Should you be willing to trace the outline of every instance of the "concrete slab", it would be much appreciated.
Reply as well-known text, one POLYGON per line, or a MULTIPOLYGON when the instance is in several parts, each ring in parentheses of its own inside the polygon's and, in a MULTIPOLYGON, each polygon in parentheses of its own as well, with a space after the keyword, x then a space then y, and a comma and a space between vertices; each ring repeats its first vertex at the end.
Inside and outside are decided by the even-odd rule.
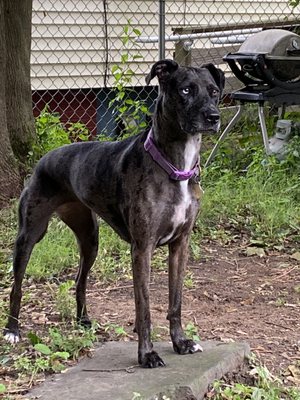
POLYGON ((245 343, 233 343, 227 344, 209 341, 201 343, 204 352, 181 356, 174 353, 170 343, 162 342, 155 343, 154 347, 166 363, 166 367, 153 369, 143 369, 137 366, 137 342, 108 342, 98 347, 93 358, 86 358, 77 365, 66 372, 52 377, 26 395, 26 398, 48 400, 80 400, 84 399, 95 400, 202 400, 208 387, 215 379, 219 379, 227 373, 236 370, 244 361, 250 350, 249 346, 245 343))

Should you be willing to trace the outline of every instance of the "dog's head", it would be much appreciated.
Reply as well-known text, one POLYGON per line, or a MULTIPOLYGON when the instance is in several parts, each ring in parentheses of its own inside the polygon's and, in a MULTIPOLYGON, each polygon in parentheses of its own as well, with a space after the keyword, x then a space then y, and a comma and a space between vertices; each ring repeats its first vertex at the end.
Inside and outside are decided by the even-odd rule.
POLYGON ((218 109, 218 105, 224 86, 225 80, 223 72, 212 64, 204 64, 200 68, 190 67, 180 67, 175 61, 166 59, 156 62, 146 78, 147 85, 156 76, 159 82, 161 99, 163 103, 164 110, 172 120, 176 119, 182 131, 187 134, 208 133, 215 132, 219 129, 220 123, 220 114, 218 109))

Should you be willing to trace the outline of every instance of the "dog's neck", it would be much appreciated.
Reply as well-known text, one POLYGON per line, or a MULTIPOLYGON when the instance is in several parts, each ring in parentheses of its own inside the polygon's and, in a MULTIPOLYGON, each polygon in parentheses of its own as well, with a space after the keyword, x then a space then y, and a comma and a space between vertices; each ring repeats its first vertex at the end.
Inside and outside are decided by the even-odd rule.
POLYGON ((154 118, 152 130, 154 140, 158 148, 166 158, 170 162, 177 168, 181 170, 190 170, 194 166, 198 159, 201 145, 201 134, 189 135, 182 131, 178 124, 173 121, 169 122, 165 120, 154 118))

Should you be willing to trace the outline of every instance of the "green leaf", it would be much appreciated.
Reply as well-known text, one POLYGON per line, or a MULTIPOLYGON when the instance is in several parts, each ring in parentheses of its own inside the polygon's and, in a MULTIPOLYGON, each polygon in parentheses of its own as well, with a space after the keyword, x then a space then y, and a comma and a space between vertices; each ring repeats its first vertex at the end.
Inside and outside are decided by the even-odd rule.
POLYGON ((129 25, 125 25, 127 26, 124 26, 123 30, 126 35, 128 34, 129 29, 129 25))
POLYGON ((137 55, 133 55, 133 60, 140 59, 141 59, 144 57, 140 54, 135 54, 137 55))
POLYGON ((141 34, 141 31, 139 29, 135 28, 133 28, 133 32, 138 36, 142 35, 141 34))
POLYGON ((55 358, 60 358, 66 360, 70 357, 70 353, 66 352, 56 352, 54 353, 53 353, 52 357, 55 358))
POLYGON ((112 67, 111 71, 112 73, 113 74, 121 68, 117 65, 115 63, 112 67))
POLYGON ((123 45, 126 45, 129 41, 129 37, 125 36, 127 37, 123 37, 122 40, 123 45))
POLYGON ((3 393, 7 392, 6 391, 6 386, 4 384, 0 384, 0 394, 3 393))
POLYGON ((121 62, 124 63, 128 62, 128 56, 129 58, 128 54, 122 54, 121 57, 121 62))
POLYGON ((34 347, 34 349, 42 354, 46 355, 50 355, 52 352, 50 348, 46 345, 41 343, 37 343, 34 347))
POLYGON ((115 73, 114 78, 115 76, 116 81, 119 81, 122 76, 122 73, 118 72, 120 73, 115 73))
POLYGON ((41 338, 38 336, 33 332, 29 332, 27 336, 31 344, 32 345, 34 346, 35 345, 42 342, 41 338))
POLYGON ((126 99, 125 102, 126 104, 133 105, 134 104, 134 100, 130 99, 126 99))

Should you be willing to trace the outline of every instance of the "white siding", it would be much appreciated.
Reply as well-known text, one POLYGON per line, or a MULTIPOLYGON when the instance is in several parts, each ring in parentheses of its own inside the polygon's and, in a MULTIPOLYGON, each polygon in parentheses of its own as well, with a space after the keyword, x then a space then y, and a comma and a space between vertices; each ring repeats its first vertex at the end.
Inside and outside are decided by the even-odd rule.
MULTIPOLYGON (((119 62, 122 54, 125 50, 121 40, 123 29, 129 19, 132 25, 140 30, 143 36, 158 36, 158 1, 148 0, 123 1, 119 0, 107 0, 107 15, 105 16, 102 0, 33 0, 32 57, 32 85, 34 89, 49 89, 103 87, 105 72, 108 76, 107 85, 112 85, 114 81, 109 75, 112 65, 119 62), (108 38, 106 39, 105 19, 106 17, 108 38)), ((228 1, 170 1, 166 0, 166 34, 171 35, 173 27, 190 25, 199 26, 233 23, 237 24, 252 21, 274 21, 288 17, 293 18, 291 10, 287 4, 287 0, 243 1, 232 0, 228 1)), ((131 56, 138 53, 142 55, 143 59, 136 62, 132 62, 131 67, 135 74, 132 84, 137 85, 143 85, 145 75, 158 56, 158 44, 131 45, 131 56)), ((172 57, 175 46, 175 42, 167 42, 166 47, 168 57, 172 57)), ((211 46, 210 40, 199 42, 194 45, 211 46)))

